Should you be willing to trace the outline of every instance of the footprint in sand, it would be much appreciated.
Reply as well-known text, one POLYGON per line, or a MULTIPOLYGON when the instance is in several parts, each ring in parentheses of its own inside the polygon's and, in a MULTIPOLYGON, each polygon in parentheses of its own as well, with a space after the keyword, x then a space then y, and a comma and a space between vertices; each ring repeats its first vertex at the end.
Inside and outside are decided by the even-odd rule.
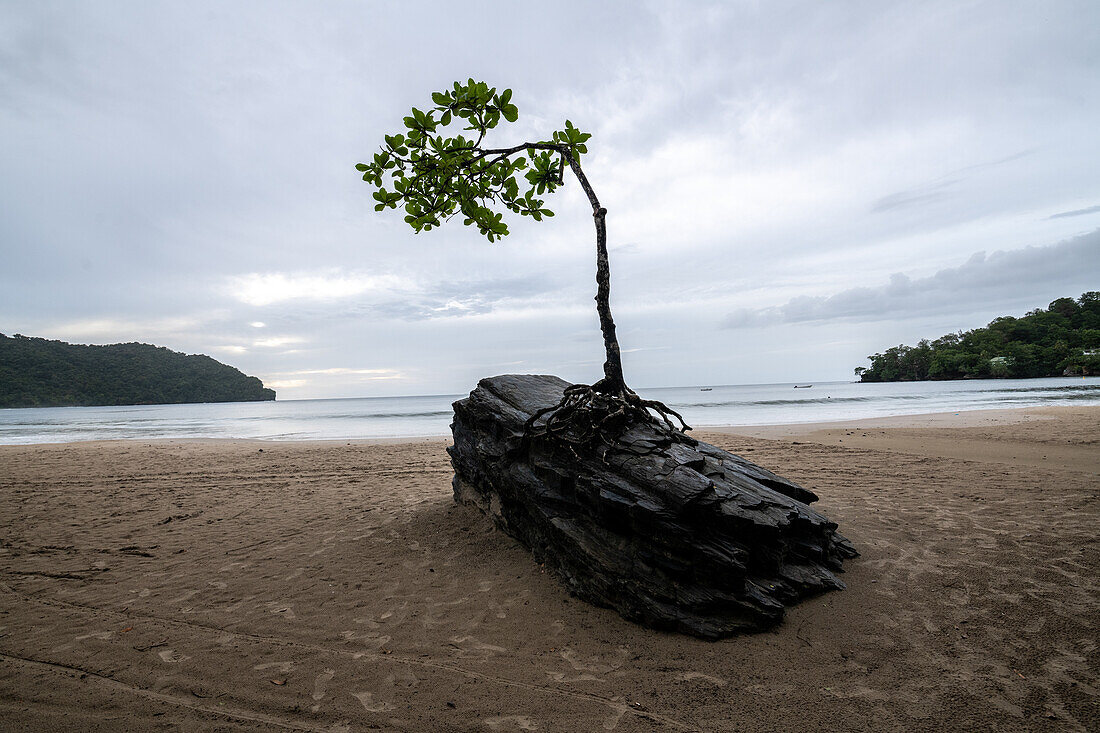
POLYGON ((248 603, 257 597, 253 595, 248 595, 232 604, 225 606, 222 610, 229 613, 235 612, 247 603, 248 603))
MULTIPOLYGON (((381 635, 376 632, 369 632, 357 637, 353 631, 346 631, 341 634, 347 643, 355 641, 361 642, 363 646, 372 648, 377 651, 382 649, 386 644, 390 642, 392 637, 388 635, 381 635)), ((356 652, 352 655, 356 658, 366 655, 366 652, 356 652)))
POLYGON ((621 647, 615 651, 613 660, 601 661, 595 657, 588 661, 582 661, 573 649, 566 649, 559 652, 562 659, 569 663, 575 671, 597 674, 605 674, 621 667, 629 655, 629 651, 621 647))
POLYGON ((368 617, 357 617, 352 620, 357 624, 362 624, 367 626, 368 628, 375 629, 379 628, 381 624, 368 617))
POLYGON ((538 730, 538 724, 528 716, 514 715, 489 718, 484 720, 485 724, 492 730, 509 730, 516 729, 528 731, 538 730))
POLYGON ((190 599, 200 592, 199 590, 192 590, 186 592, 182 595, 176 598, 172 599, 167 602, 174 604, 182 603, 190 599))
POLYGON ((226 572, 235 569, 243 569, 251 566, 251 563, 242 561, 235 561, 226 564, 218 568, 218 572, 226 572))
POLYGON ((358 693, 351 693, 353 697, 357 698, 363 706, 366 711, 376 713, 394 710, 395 706, 387 702, 381 701, 375 703, 373 699, 373 693, 369 692, 360 692, 358 693))
MULTIPOLYGON (((610 731, 615 729, 621 721, 626 712, 630 709, 628 705, 621 703, 613 707, 609 716, 603 720, 603 728, 610 731)), ((616 698, 618 701, 622 698, 616 698)))
POLYGON ((281 615, 290 620, 295 620, 296 616, 291 606, 279 604, 278 602, 269 602, 264 605, 269 606, 269 612, 277 615, 281 615))
POLYGON ((191 658, 190 656, 180 654, 171 649, 166 649, 159 652, 158 655, 163 662, 168 663, 178 663, 191 658))
POLYGON ((556 682, 572 683, 589 681, 596 682, 606 682, 604 675, 620 676, 624 673, 617 671, 624 663, 629 654, 626 649, 621 647, 616 650, 614 658, 608 661, 602 661, 598 658, 593 658, 588 661, 582 660, 573 649, 562 650, 559 654, 572 668, 576 672, 580 672, 578 676, 567 677, 567 673, 555 671, 546 671, 547 677, 556 682))
POLYGON ((677 674, 676 679, 682 681, 690 681, 698 679, 708 682, 718 687, 722 687, 727 684, 726 680, 721 678, 694 671, 690 671, 677 674))
POLYGON ((451 637, 450 644, 456 651, 456 655, 463 658, 488 658, 500 653, 507 653, 508 649, 498 646, 484 643, 471 636, 451 637))
POLYGON ((321 701, 325 696, 326 689, 328 684, 333 678, 335 673, 333 669, 326 669, 316 677, 315 682, 314 691, 311 698, 315 701, 321 701))
POLYGON ((397 709, 393 702, 398 699, 408 699, 411 695, 413 689, 419 685, 420 680, 408 666, 402 665, 396 668, 394 674, 387 675, 374 691, 364 691, 350 694, 360 701, 365 710, 372 713, 387 712, 397 709))
POLYGON ((320 701, 324 699, 324 691, 328 686, 336 672, 332 669, 326 669, 319 674, 316 680, 313 680, 313 700, 319 702, 308 709, 312 712, 319 712, 321 708, 320 701))
POLYGON ((400 625, 410 616, 409 603, 404 601, 400 606, 395 607, 382 613, 378 617, 378 621, 393 626, 400 625))

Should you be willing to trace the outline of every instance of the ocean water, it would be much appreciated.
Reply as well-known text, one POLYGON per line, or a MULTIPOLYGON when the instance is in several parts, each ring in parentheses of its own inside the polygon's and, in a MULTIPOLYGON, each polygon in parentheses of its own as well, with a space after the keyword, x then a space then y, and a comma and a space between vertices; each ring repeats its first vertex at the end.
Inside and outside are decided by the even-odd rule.
MULTIPOLYGON (((326 440, 449 435, 452 402, 466 395, 450 395, 174 405, 0 409, 0 445, 118 439, 233 438, 277 440, 326 440)), ((1100 377, 997 380, 868 384, 841 382, 782 384, 672 387, 637 390, 645 397, 659 400, 681 413, 692 427, 780 424, 842 420, 881 416, 1064 404, 1100 405, 1100 377)))

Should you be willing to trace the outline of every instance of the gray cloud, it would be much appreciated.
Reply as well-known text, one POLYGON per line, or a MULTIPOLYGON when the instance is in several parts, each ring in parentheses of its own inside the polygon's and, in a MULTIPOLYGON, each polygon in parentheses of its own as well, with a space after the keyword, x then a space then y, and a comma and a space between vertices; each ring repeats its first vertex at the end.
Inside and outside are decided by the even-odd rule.
POLYGON ((931 184, 913 189, 894 193, 883 197, 874 202, 870 209, 872 213, 882 213, 898 209, 937 202, 950 197, 950 188, 958 184, 959 180, 949 180, 931 184))
MULTIPOLYGON (((513 234, 498 248, 457 223, 417 238, 394 212, 374 214, 369 191, 352 168, 433 91, 467 75, 513 89, 521 120, 493 142, 543 136, 567 118, 594 134, 584 168, 608 210, 615 315, 642 384, 778 379, 755 354, 765 341, 716 344, 701 313, 726 313, 768 282, 786 288, 769 303, 803 294, 850 291, 856 282, 883 284, 825 306, 812 299, 785 311, 792 319, 886 308, 878 336, 888 343, 929 307, 920 294, 937 292, 916 275, 975 250, 1019 251, 1030 243, 1060 241, 1081 232, 1082 201, 1100 201, 1100 77, 1094 39, 1100 5, 1088 2, 987 4, 954 2, 790 3, 649 2, 561 0, 549 16, 539 5, 491 0, 476 4, 413 0, 401 4, 278 0, 80 3, 39 0, 0 3, 0 149, 0 330, 103 343, 137 338, 191 352, 214 351, 251 372, 330 374, 330 368, 383 369, 409 376, 401 392, 462 391, 492 363, 595 364, 597 374, 568 373, 581 381, 597 378, 601 343, 593 307, 592 215, 572 182, 550 201, 557 217, 541 224, 512 219, 513 234), (265 274, 388 273, 402 281, 326 298, 304 295, 243 300, 224 286, 234 278, 265 274), (416 53, 410 53, 408 19, 416 17, 416 53), (559 51, 552 64, 534 34, 559 51), (745 371, 720 377, 739 358, 745 371), (912 274, 885 285, 889 272, 912 274)), ((1003 305, 995 287, 981 286, 1001 254, 960 268, 955 288, 1003 305)), ((1054 295, 1067 295, 1094 268, 1053 256, 1062 276, 1031 263, 1054 295)), ((795 344, 821 365, 802 325, 766 335, 777 348, 795 344)), ((1019 267, 1005 281, 1029 299, 1047 292, 1018 280, 1019 267)), ((280 392, 281 398, 319 395, 305 386, 280 392)), ((943 308, 969 306, 957 296, 943 295, 943 308)), ((857 359, 876 344, 852 344, 857 359)))
POLYGON ((999 159, 990 162, 978 163, 961 168, 956 172, 976 171, 996 167, 1008 163, 1033 155, 1037 149, 1027 149, 999 159))
POLYGON ((870 208, 871 213, 882 213, 898 209, 919 206, 946 200, 959 192, 950 190, 974 174, 980 173, 1033 155, 1036 151, 1030 148, 993 161, 977 163, 959 168, 934 181, 912 189, 896 192, 877 199, 870 208))
POLYGON ((1062 212, 1049 216, 1048 219, 1055 219, 1079 216, 1100 212, 1100 205, 1080 209, 1062 212))
POLYGON ((528 277, 504 278, 474 281, 452 281, 435 284, 422 293, 407 298, 391 300, 368 308, 388 316, 408 320, 415 320, 482 315, 490 313, 502 307, 529 304, 535 301, 544 301, 547 295, 559 289, 559 285, 546 275, 528 277))
MULTIPOLYGON (((887 284, 873 287, 856 287, 828 296, 793 298, 783 305, 758 309, 740 309, 729 314, 723 322, 723 327, 735 329, 807 322, 846 320, 873 321, 918 317, 947 313, 966 313, 978 309, 996 308, 998 304, 1019 304, 1044 293, 1057 292, 1058 297, 1076 297, 1079 293, 1065 290, 1074 285, 1082 290, 1100 287, 1096 273, 1100 272, 1100 234, 1099 229, 1091 233, 1047 247, 1032 246, 1021 250, 976 253, 962 266, 940 270, 930 277, 913 279, 901 273, 894 273, 887 284)), ((1045 302, 1031 302, 1031 307, 1046 306, 1045 302)))
POLYGON ((319 292, 272 302, 236 304, 237 322, 258 320, 272 325, 279 324, 295 330, 322 321, 347 321, 356 319, 415 321, 479 316, 510 308, 552 307, 571 295, 570 289, 562 284, 559 279, 545 274, 528 276, 456 280, 422 283, 396 281, 392 287, 384 286, 372 288, 355 288, 344 294, 324 296, 323 285, 319 292))

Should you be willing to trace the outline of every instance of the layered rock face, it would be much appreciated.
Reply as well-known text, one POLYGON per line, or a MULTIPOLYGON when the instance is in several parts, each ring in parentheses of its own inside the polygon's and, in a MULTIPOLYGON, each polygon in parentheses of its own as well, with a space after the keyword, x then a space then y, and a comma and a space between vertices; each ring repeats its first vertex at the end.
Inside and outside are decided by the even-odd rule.
POLYGON ((506 375, 483 379, 469 397, 454 403, 452 460, 455 501, 475 504, 551 569, 582 599, 618 610, 624 617, 646 625, 711 638, 768 628, 781 621, 786 606, 810 595, 845 586, 837 577, 843 559, 858 555, 849 542, 835 531, 838 526, 806 505, 818 499, 813 493, 742 458, 700 441, 669 443, 653 425, 631 426, 616 445, 574 446, 552 437, 524 438, 525 422, 541 409, 557 404, 567 383, 553 376, 506 375))

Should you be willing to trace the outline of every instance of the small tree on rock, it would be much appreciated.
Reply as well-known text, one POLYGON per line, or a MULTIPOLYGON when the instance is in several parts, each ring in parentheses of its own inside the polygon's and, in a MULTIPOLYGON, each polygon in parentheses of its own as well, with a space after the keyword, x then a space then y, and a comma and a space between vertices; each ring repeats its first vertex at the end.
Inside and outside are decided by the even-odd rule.
POLYGON ((596 303, 605 349, 604 376, 592 385, 577 384, 567 388, 561 402, 535 415, 527 425, 531 432, 539 418, 549 415, 538 430, 576 441, 586 441, 596 436, 613 443, 625 427, 637 420, 653 421, 655 412, 673 440, 689 429, 679 414, 659 402, 640 398, 625 382, 616 330, 609 303, 610 274, 606 240, 606 209, 602 207, 579 162, 592 135, 578 130, 569 120, 547 140, 493 148, 485 144, 486 135, 503 121, 514 123, 519 116, 509 88, 501 92, 471 78, 466 84, 455 82, 451 90, 432 93, 433 106, 425 112, 415 108, 403 120, 405 132, 385 136, 385 143, 370 163, 359 163, 356 167, 374 188, 375 211, 403 208, 406 222, 417 232, 428 231, 459 215, 465 225, 474 226, 492 243, 510 233, 503 212, 508 211, 540 221, 553 215, 543 199, 563 185, 566 166, 572 171, 592 206, 596 238, 596 303), (444 130, 454 124, 462 126, 462 131, 452 137, 444 130))

